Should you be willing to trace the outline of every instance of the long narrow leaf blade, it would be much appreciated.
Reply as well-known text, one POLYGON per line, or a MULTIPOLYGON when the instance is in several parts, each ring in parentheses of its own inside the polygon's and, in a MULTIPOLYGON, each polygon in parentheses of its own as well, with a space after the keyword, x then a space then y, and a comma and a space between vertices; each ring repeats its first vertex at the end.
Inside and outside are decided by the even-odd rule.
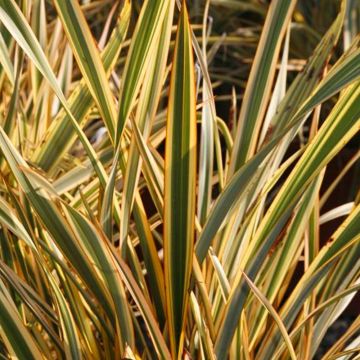
POLYGON ((169 1, 161 0, 151 0, 145 2, 139 17, 137 25, 133 35, 132 41, 125 66, 123 78, 120 90, 119 101, 120 106, 116 133, 116 143, 119 142, 127 120, 130 113, 142 82, 141 79, 145 72, 149 59, 153 54, 154 48, 156 49, 155 43, 158 39, 161 28, 160 24, 162 23, 167 10, 169 1))
POLYGON ((291 15, 296 3, 294 0, 276 0, 271 3, 255 58, 251 71, 249 81, 244 96, 243 103, 239 117, 237 133, 235 138, 233 151, 230 168, 230 176, 245 163, 249 158, 254 153, 259 134, 261 122, 264 116, 270 93, 273 79, 275 75, 275 66, 280 50, 281 43, 286 31, 291 15))
POLYGON ((191 272, 194 237, 195 211, 196 145, 196 119, 195 80, 190 28, 186 7, 183 3, 178 29, 171 79, 167 125, 166 147, 165 154, 165 190, 164 213, 164 245, 165 279, 167 294, 167 305, 170 340, 173 358, 181 353, 184 336, 183 332, 185 320, 185 314, 188 301, 188 290, 191 272))
POLYGON ((91 33, 78 1, 74 0, 64 1, 54 0, 63 25, 80 69, 89 89, 92 94, 107 127, 111 138, 114 139, 114 130, 116 119, 116 111, 114 102, 105 70, 91 33))

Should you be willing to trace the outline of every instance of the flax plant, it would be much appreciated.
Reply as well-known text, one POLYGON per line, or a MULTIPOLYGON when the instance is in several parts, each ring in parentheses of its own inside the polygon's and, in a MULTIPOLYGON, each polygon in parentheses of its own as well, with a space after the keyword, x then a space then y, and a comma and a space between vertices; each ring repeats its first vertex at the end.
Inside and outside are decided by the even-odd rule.
MULTIPOLYGON (((328 331, 360 291, 360 210, 359 181, 348 191, 352 199, 339 199, 339 205, 324 211, 346 174, 358 165, 360 154, 356 138, 360 127, 360 2, 340 0, 310 2, 291 0, 254 1, 210 0, 199 1, 161 0, 80 1, 76 0, 0 0, 0 353, 2 358, 35 359, 315 359, 328 331), (350 158, 336 178, 329 177, 328 165, 340 157, 349 143, 355 144, 350 158), (330 237, 323 239, 324 225, 330 222, 339 224, 330 237), (227 113, 219 110, 230 103, 227 113)), ((321 357, 325 359, 356 359, 360 352, 360 319, 358 315, 321 357)))

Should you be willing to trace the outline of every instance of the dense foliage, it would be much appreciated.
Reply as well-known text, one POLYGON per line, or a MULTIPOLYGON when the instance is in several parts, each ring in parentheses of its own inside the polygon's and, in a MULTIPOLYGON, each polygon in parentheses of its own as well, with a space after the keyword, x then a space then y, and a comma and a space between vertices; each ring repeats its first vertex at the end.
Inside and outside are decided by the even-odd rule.
MULTIPOLYGON (((178 0, 0 0, 0 352, 2 358, 37 359, 172 359, 314 359, 331 325, 344 313, 360 289, 360 210, 359 181, 353 182, 347 193, 350 199, 340 199, 332 209, 328 205, 347 173, 357 165, 360 154, 356 138, 360 125, 360 2, 355 0, 196 0, 187 2, 178 0), (334 178, 327 168, 342 155, 349 143, 353 145, 342 169, 334 178), (324 228, 330 221, 338 227, 324 240, 324 228)), ((359 315, 321 356, 325 359, 355 359, 360 349, 360 319, 359 315)))

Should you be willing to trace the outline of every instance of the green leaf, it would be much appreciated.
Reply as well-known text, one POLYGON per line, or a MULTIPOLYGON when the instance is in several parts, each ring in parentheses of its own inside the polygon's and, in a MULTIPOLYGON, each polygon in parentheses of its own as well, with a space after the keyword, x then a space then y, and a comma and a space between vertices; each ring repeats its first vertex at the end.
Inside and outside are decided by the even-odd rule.
POLYGON ((12 85, 13 85, 15 81, 14 68, 10 58, 8 49, 6 44, 2 35, 0 33, 0 63, 3 67, 6 74, 12 85))
MULTIPOLYGON (((32 159, 36 164, 45 170, 49 170, 54 169, 61 159, 62 155, 68 150, 75 140, 76 133, 71 123, 70 117, 64 109, 61 109, 50 126, 45 136, 44 141, 34 153, 32 159)), ((130 18, 131 8, 129 0, 125 0, 119 15, 117 23, 106 46, 101 55, 103 66, 108 74, 113 69, 118 59, 123 41, 126 35, 130 18)), ((84 79, 82 79, 70 96, 68 100, 69 106, 73 115, 80 125, 83 126, 87 115, 94 103, 93 98, 88 88, 84 79)))
MULTIPOLYGON (((214 155, 214 126, 217 120, 214 118, 215 112, 215 107, 212 90, 208 85, 208 82, 204 80, 203 85, 202 98, 203 102, 201 122, 201 133, 199 147, 199 179, 197 203, 197 215, 202 225, 204 224, 210 207, 211 201, 212 186, 214 155)), ((204 9, 202 37, 203 42, 202 45, 205 68, 204 70, 208 71, 206 58, 207 54, 206 49, 207 43, 206 38, 208 14, 210 3, 208 0, 204 9)), ((219 168, 219 182, 221 189, 223 186, 222 164, 219 168)))
POLYGON ((124 288, 120 277, 116 267, 116 262, 111 252, 108 247, 104 234, 103 235, 83 216, 79 212, 66 205, 65 211, 72 227, 77 237, 90 254, 93 264, 102 275, 106 282, 108 291, 112 294, 116 316, 116 325, 119 330, 119 337, 121 351, 123 354, 128 344, 132 349, 134 345, 133 329, 129 306, 126 297, 124 288))
POLYGON ((92 266, 84 253, 82 252, 73 236, 68 224, 66 223, 57 206, 49 197, 45 190, 33 184, 26 174, 21 168, 28 168, 27 164, 19 154, 7 137, 2 128, 0 128, 0 147, 7 162, 19 184, 44 225, 60 248, 76 268, 78 272, 89 288, 101 302, 109 318, 113 320, 113 311, 106 291, 98 276, 92 270, 92 266))
MULTIPOLYGON (((274 260, 270 263, 274 269, 274 273, 264 294, 272 304, 280 290, 286 275, 289 271, 296 254, 301 246, 304 232, 308 223, 310 214, 312 209, 322 181, 322 176, 321 176, 311 184, 304 194, 298 209, 297 208, 283 240, 283 245, 279 259, 274 260)), ((264 324, 265 318, 265 313, 262 311, 253 328, 252 337, 255 338, 257 330, 258 332, 264 324)))
MULTIPOLYGON (((294 321, 305 300, 310 293, 320 282, 324 277, 332 268, 336 260, 351 246, 358 243, 360 239, 360 206, 358 205, 346 219, 332 236, 332 241, 320 250, 308 269, 300 280, 282 308, 281 313, 282 319, 288 328, 294 321)), ((260 356, 265 354, 274 353, 275 349, 278 344, 278 335, 276 330, 273 328, 268 337, 269 341, 266 342, 260 352, 260 356)))
POLYGON ((294 8, 296 4, 296 0, 276 0, 271 2, 262 32, 260 40, 250 74, 239 116, 238 125, 231 160, 229 176, 237 170, 255 153, 257 141, 260 134, 260 128, 268 102, 275 73, 275 65, 278 59, 281 44, 283 39, 294 8))
POLYGON ((32 31, 24 16, 13 0, 10 1, 0 0, 0 18, 6 26, 9 31, 23 49, 25 53, 29 56, 38 69, 49 82, 51 86, 70 118, 72 126, 73 126, 89 157, 93 166, 104 186, 106 174, 101 164, 98 160, 95 152, 86 136, 81 129, 74 116, 69 106, 46 57, 40 45, 32 31))
POLYGON ((251 289, 260 302, 263 304, 274 319, 284 339, 290 354, 292 360, 297 359, 291 340, 287 331, 280 317, 269 301, 267 299, 256 286, 247 275, 243 272, 242 273, 244 277, 244 278, 251 289))
POLYGON ((116 259, 119 267, 120 274, 125 285, 129 291, 140 311, 146 324, 157 353, 159 358, 167 360, 171 359, 170 353, 167 347, 163 336, 152 313, 150 308, 148 304, 134 278, 129 268, 126 264, 121 258, 117 257, 116 259))
POLYGON ((187 10, 183 2, 181 15, 179 20, 171 78, 167 122, 165 161, 164 230, 164 260, 167 309, 170 342, 173 357, 178 357, 182 351, 184 336, 185 315, 187 310, 190 278, 191 273, 194 238, 195 214, 196 158, 196 119, 195 80, 190 27, 187 10))
POLYGON ((129 51, 127 57, 119 94, 119 112, 116 135, 116 144, 118 144, 129 116, 132 109, 143 79, 146 69, 151 57, 157 49, 156 42, 159 41, 159 37, 163 22, 164 17, 167 12, 169 6, 174 7, 174 1, 164 0, 147 0, 143 6, 133 34, 129 51))
POLYGON ((10 295, 1 279, 0 280, 0 332, 5 342, 11 349, 14 354, 20 359, 42 359, 43 356, 38 347, 24 325, 18 313, 15 305, 12 300, 10 295))
POLYGON ((99 53, 83 13, 77 0, 71 0, 67 1, 55 0, 55 4, 74 54, 85 81, 93 97, 104 120, 111 139, 114 139, 115 134, 114 130, 116 121, 116 112, 114 100, 110 88, 106 73, 99 53))
MULTIPOLYGON (((45 51, 47 46, 47 36, 46 15, 45 0, 35 0, 32 7, 31 26, 35 35, 39 41, 43 50, 45 51)), ((39 91, 42 80, 42 75, 36 67, 32 65, 31 68, 32 90, 34 95, 34 100, 35 102, 39 101, 38 97, 39 95, 39 91)))
MULTIPOLYGON (((247 251, 248 256, 245 260, 247 273, 255 277, 266 255, 276 238, 275 233, 279 234, 299 197, 309 184, 319 173, 323 168, 354 135, 357 131, 360 121, 360 110, 357 105, 360 100, 360 83, 355 83, 344 92, 329 116, 321 128, 307 148, 275 198, 260 224, 247 251)), ((232 286, 234 290, 228 304, 226 313, 221 326, 215 346, 217 356, 224 357, 235 331, 247 295, 239 275, 232 286)))
MULTIPOLYGON (((240 200, 240 196, 243 197, 249 189, 256 182, 255 175, 262 163, 275 147, 283 138, 290 129, 299 125, 313 109, 316 106, 327 99, 335 91, 339 91, 357 79, 359 78, 356 72, 354 77, 347 78, 347 74, 343 72, 341 66, 339 70, 342 75, 348 79, 348 82, 342 82, 341 77, 337 79, 338 87, 329 89, 326 83, 321 82, 314 92, 302 106, 295 113, 287 125, 279 127, 270 141, 263 146, 256 154, 233 175, 212 208, 208 216, 202 232, 196 246, 196 254, 200 262, 202 262, 214 236, 221 226, 224 220, 236 202, 240 200), (312 101, 315 97, 316 101, 312 101)), ((337 74, 337 66, 335 66, 332 75, 337 74)), ((344 99, 343 103, 348 105, 348 99, 344 99)), ((357 87, 353 84, 352 88, 353 90, 357 87)))
MULTIPOLYGON (((8 204, 1 199, 0 204, 0 222, 6 226, 18 236, 25 241, 28 246, 34 251, 35 257, 47 275, 51 287, 54 292, 56 301, 60 311, 60 321, 64 331, 64 335, 67 340, 65 343, 65 353, 72 358, 77 359, 81 359, 80 344, 72 315, 65 300, 65 299, 51 273, 44 264, 44 263, 33 241, 21 223, 17 218, 8 204)), ((5 337, 10 337, 10 343, 12 340, 12 332, 14 330, 5 330, 5 337)), ((9 315, 4 312, 4 316, 16 316, 11 314, 11 305, 8 304, 9 310, 9 315)), ((13 326, 9 318, 9 324, 3 325, 4 329, 7 329, 7 326, 13 326)), ((23 334, 24 338, 22 341, 27 342, 27 334, 23 334)), ((23 344, 24 350, 25 352, 27 348, 26 344, 23 344)), ((21 330, 20 323, 16 326, 21 330)), ((20 343, 20 339, 18 339, 18 346, 20 343)), ((16 348, 15 351, 17 353, 16 348)))
POLYGON ((134 126, 126 169, 124 176, 124 188, 122 196, 122 202, 121 215, 122 221, 120 225, 120 240, 122 243, 128 234, 130 217, 140 174, 141 165, 140 156, 136 139, 136 127, 139 127, 138 131, 143 134, 146 140, 149 136, 159 103, 161 92, 165 78, 167 74, 166 65, 169 49, 174 6, 169 5, 164 18, 158 42, 155 46, 154 53, 147 65, 146 73, 139 96, 139 100, 135 117, 131 116, 130 119, 134 121, 134 126))
POLYGON ((115 155, 112 166, 108 181, 105 189, 103 202, 101 207, 100 220, 103 230, 109 240, 112 241, 112 236, 113 230, 112 232, 113 224, 112 222, 113 218, 113 211, 115 192, 115 183, 117 171, 118 162, 119 158, 119 154, 121 150, 121 147, 119 147, 115 155))

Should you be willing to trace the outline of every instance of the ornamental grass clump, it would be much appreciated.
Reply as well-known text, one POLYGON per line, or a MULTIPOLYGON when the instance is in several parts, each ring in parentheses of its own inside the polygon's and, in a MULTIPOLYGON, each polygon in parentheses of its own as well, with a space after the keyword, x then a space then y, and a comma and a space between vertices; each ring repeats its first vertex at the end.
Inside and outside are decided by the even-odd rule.
POLYGON ((37 359, 316 359, 355 359, 360 349, 360 316, 319 356, 324 337, 360 291, 360 224, 359 181, 348 187, 349 197, 328 208, 345 176, 357 165, 360 153, 356 138, 360 125, 360 71, 359 2, 338 0, 312 2, 299 0, 239 1, 121 0, 117 1, 39 0, 0 0, 0 143, 1 189, 0 204, 0 352, 2 358, 37 359), (346 151, 349 144, 354 144, 342 170, 334 177, 326 169, 346 151), (324 228, 329 223, 336 225, 324 240, 324 228))

